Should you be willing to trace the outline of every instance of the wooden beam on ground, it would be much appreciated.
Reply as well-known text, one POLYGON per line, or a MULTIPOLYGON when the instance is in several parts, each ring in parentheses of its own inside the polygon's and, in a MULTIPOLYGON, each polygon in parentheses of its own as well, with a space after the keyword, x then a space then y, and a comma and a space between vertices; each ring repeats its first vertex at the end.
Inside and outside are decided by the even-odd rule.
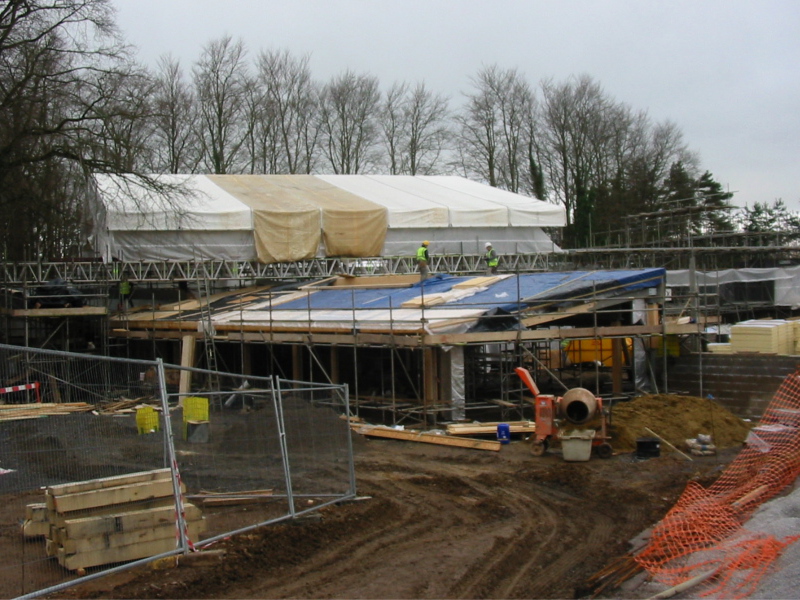
POLYGON ((55 510, 60 513, 119 504, 151 500, 157 498, 172 496, 173 492, 173 483, 170 479, 137 483, 115 487, 68 494, 61 496, 52 496, 55 510))
POLYGON ((499 451, 501 446, 500 441, 465 439, 457 437, 437 434, 393 429, 388 427, 358 424, 354 424, 350 427, 356 432, 366 436, 418 442, 475 449, 493 451, 499 451))
MULTIPOLYGON (((66 555, 80 554, 100 552, 153 541, 168 538, 175 543, 176 527, 173 513, 173 522, 131 531, 124 531, 110 532, 99 537, 83 538, 67 538, 62 546, 66 555)), ((201 516, 194 519, 186 518, 189 537, 195 539, 205 530, 205 521, 201 520, 201 516)))
MULTIPOLYGON (((87 539, 107 536, 116 533, 128 533, 134 531, 171 525, 174 537, 176 517, 174 505, 171 507, 165 507, 142 510, 137 510, 107 515, 65 520, 60 528, 64 531, 61 539, 87 539)), ((202 512, 198 507, 190 503, 184 504, 187 521, 196 521, 202 517, 202 512)))
POLYGON ((139 472, 96 479, 80 482, 47 486, 46 493, 50 496, 57 496, 88 491, 157 480, 171 479, 171 470, 167 468, 139 472))
MULTIPOLYGON (((498 425, 502 422, 479 422, 481 423, 468 423, 448 424, 446 430, 448 435, 479 435, 496 434, 498 425)), ((509 426, 510 433, 526 433, 530 434, 535 433, 535 423, 531 421, 510 421, 508 422, 503 422, 509 426)))

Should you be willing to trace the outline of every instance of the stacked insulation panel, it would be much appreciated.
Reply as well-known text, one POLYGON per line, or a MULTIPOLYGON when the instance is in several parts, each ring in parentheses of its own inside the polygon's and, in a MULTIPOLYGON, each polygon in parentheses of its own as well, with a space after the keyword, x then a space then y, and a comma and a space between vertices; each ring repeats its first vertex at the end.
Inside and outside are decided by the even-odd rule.
POLYGON ((794 324, 784 320, 751 320, 738 323, 731 327, 731 346, 734 352, 748 352, 791 355, 795 353, 795 347, 794 324))

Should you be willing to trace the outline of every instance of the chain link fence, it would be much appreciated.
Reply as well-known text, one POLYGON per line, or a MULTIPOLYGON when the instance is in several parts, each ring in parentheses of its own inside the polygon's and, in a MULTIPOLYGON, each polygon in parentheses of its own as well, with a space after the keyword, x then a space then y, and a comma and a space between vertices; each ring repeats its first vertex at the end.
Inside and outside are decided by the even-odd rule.
POLYGON ((159 558, 197 550, 229 535, 288 519, 356 496, 346 386, 314 384, 185 368, 154 361, 129 360, 0 345, 0 556, 0 598, 34 597, 159 558))

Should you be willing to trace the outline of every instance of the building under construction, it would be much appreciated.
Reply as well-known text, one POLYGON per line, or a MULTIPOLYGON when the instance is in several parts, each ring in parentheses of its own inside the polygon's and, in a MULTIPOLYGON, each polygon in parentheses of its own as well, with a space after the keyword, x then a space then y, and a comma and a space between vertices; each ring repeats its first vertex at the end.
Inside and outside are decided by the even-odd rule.
MULTIPOLYGON (((148 358, 159 357, 176 364, 301 380, 348 384, 355 411, 390 422, 463 420, 498 411, 506 418, 522 417, 530 408, 513 368, 526 365, 544 388, 556 393, 579 384, 611 399, 671 388, 670 367, 682 354, 699 353, 707 342, 723 338, 722 323, 778 310, 786 317, 797 303, 794 268, 784 264, 734 273, 718 269, 714 249, 689 246, 596 249, 563 253, 545 232, 564 225, 564 213, 559 207, 455 177, 327 176, 171 176, 152 189, 120 178, 100 178, 92 200, 97 208, 94 261, 4 265, 3 342, 148 358), (431 242, 433 276, 423 282, 417 273, 413 253, 423 239, 431 242), (486 275, 482 249, 489 240, 501 256, 499 275, 486 275), (116 288, 123 277, 133 283, 133 306, 120 305, 116 288), (80 288, 79 302, 63 302, 74 295, 71 288, 80 288)), ((756 255, 790 257, 793 249, 762 248, 756 255)))

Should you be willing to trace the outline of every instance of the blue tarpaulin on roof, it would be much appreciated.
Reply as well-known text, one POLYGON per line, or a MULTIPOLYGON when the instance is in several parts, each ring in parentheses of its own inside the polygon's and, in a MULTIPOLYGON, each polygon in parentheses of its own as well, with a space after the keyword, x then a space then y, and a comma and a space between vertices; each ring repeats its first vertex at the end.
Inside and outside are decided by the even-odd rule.
POLYGON ((588 299, 597 294, 620 295, 626 292, 651 287, 658 287, 665 277, 666 270, 661 268, 656 269, 601 271, 578 271, 525 274, 505 279, 470 297, 447 304, 448 307, 466 305, 485 305, 509 312, 517 310, 519 306, 525 308, 558 300, 573 300, 588 299))
MULTIPOLYGON (((573 300, 588 299, 597 294, 608 296, 620 295, 630 291, 651 287, 658 287, 665 277, 667 271, 661 267, 652 269, 603 271, 580 271, 522 274, 503 279, 468 297, 431 307, 425 310, 456 308, 481 308, 485 310, 515 311, 520 305, 525 308, 558 300, 573 300)), ((397 309, 405 302, 423 295, 445 293, 451 291, 454 285, 475 278, 450 276, 439 274, 425 281, 422 290, 420 284, 395 288, 362 288, 334 287, 317 289, 304 298, 294 300, 279 305, 280 310, 397 309)))

